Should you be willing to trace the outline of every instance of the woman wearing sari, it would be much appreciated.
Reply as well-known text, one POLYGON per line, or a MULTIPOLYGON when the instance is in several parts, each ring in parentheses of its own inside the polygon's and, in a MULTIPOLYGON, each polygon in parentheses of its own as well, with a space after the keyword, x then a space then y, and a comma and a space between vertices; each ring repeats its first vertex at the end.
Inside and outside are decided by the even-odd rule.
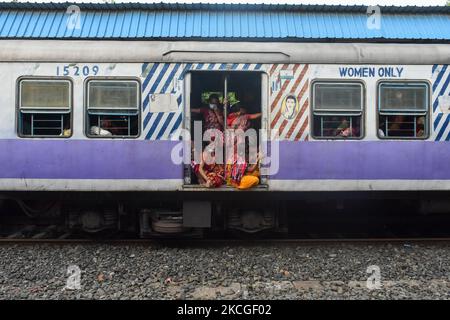
MULTIPOLYGON (((240 148, 238 146, 245 143, 245 138, 240 135, 237 135, 234 141, 228 141, 228 144, 232 145, 233 149, 233 159, 228 159, 226 169, 226 180, 227 184, 235 187, 239 186, 241 181, 249 166, 247 159, 249 159, 248 155, 239 155, 237 150, 249 150, 245 145, 240 148)), ((227 118, 227 128, 233 130, 240 130, 245 131, 249 129, 251 124, 250 121, 261 117, 262 113, 248 114, 244 106, 240 105, 235 109, 239 110, 229 114, 227 118)))
POLYGON ((214 145, 210 145, 205 148, 203 153, 201 162, 198 169, 199 182, 206 187, 211 188, 215 188, 219 187, 223 185, 225 181, 224 174, 224 165, 216 162, 215 149, 214 145))
POLYGON ((263 115, 260 113, 248 114, 246 108, 243 106, 238 105, 240 106, 237 106, 238 110, 238 111, 229 114, 227 118, 227 128, 235 130, 240 129, 244 131, 250 128, 250 120, 254 120, 259 118, 263 115))

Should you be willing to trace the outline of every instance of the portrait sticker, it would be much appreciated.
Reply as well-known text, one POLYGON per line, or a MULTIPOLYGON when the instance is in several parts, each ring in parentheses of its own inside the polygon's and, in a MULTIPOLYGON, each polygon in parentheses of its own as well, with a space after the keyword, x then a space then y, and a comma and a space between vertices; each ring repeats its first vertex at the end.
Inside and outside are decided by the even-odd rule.
POLYGON ((281 112, 284 118, 290 120, 294 119, 297 114, 299 111, 299 103, 297 98, 295 95, 289 94, 291 95, 288 95, 283 99, 281 108, 281 112))

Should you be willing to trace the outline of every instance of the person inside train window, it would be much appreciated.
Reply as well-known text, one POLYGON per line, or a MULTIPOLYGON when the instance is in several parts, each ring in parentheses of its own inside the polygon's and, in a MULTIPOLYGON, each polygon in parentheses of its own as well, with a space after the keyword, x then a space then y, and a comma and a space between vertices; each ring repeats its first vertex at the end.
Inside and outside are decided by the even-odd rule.
POLYGON ((425 136, 425 117, 421 116, 416 118, 416 137, 421 137, 425 136))
POLYGON ((64 137, 70 137, 72 133, 72 131, 70 127, 70 122, 68 121, 66 121, 63 126, 63 130, 62 135, 64 137))
POLYGON ((386 115, 388 116, 380 116, 380 124, 379 137, 395 137, 416 138, 420 138, 425 137, 426 133, 426 117, 422 116, 398 115, 392 116, 386 115), (387 135, 385 132, 387 127, 387 135))
POLYGON ((379 133, 379 138, 425 138, 427 134, 427 121, 429 110, 429 84, 414 81, 398 82, 384 81, 379 84, 378 93, 378 103, 379 121, 380 125, 383 129, 383 134, 379 133))
POLYGON ((352 127, 347 117, 343 117, 341 120, 341 122, 338 127, 335 131, 335 136, 348 137, 352 137, 356 135, 356 131, 354 127, 352 127))
POLYGON ((385 122, 383 121, 384 122, 380 122, 378 130, 378 136, 380 137, 384 137, 386 136, 385 132, 386 130, 385 126, 385 122))
POLYGON ((339 139, 353 139, 362 137, 362 127, 364 103, 364 86, 358 82, 337 82, 328 81, 324 82, 317 82, 313 84, 313 98, 312 102, 313 110, 313 134, 316 138, 339 139))
POLYGON ((406 134, 405 130, 407 130, 405 125, 409 124, 407 123, 409 122, 405 121, 405 116, 403 115, 394 115, 396 116, 389 117, 388 127, 390 135, 399 136, 405 136, 406 134))
POLYGON ((319 137, 335 138, 357 138, 361 136, 361 127, 360 129, 361 122, 360 117, 356 116, 337 117, 323 116, 321 117, 314 117, 314 134, 319 137))
POLYGON ((86 132, 88 136, 95 137, 115 137, 134 138, 138 136, 139 132, 140 92, 139 83, 134 80, 110 79, 97 79, 87 81, 87 117, 86 132))
POLYGON ((90 130, 90 134, 96 136, 103 136, 107 137, 109 136, 113 136, 112 132, 107 129, 111 126, 109 121, 105 120, 107 121, 102 121, 102 128, 100 125, 96 126, 91 126, 90 130))

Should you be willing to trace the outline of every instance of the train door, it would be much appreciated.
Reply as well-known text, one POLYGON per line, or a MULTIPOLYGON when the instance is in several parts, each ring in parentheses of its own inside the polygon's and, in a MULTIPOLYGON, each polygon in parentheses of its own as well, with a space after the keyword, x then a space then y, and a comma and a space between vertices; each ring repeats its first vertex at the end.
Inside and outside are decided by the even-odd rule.
MULTIPOLYGON (((230 72, 218 71, 192 71, 185 78, 185 128, 191 132, 191 140, 194 140, 194 125, 196 121, 202 123, 202 128, 206 127, 204 114, 209 107, 209 98, 213 96, 217 97, 221 105, 226 95, 229 103, 227 108, 222 108, 224 128, 228 128, 233 113, 242 111, 249 115, 253 115, 249 121, 249 128, 254 129, 259 139, 259 134, 260 130, 267 130, 268 78, 266 74, 261 72, 235 71, 230 72)), ((196 175, 191 166, 185 165, 185 186, 199 186, 199 182, 196 175)), ((266 183, 266 179, 262 176, 261 183, 266 183)), ((191 153, 191 149, 185 151, 191 153)))

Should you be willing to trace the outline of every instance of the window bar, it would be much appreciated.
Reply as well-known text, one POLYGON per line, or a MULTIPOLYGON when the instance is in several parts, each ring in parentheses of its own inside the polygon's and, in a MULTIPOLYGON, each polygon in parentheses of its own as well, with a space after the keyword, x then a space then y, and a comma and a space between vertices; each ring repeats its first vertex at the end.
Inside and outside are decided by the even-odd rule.
POLYGON ((353 137, 352 123, 353 117, 350 116, 350 137, 353 137))
POLYGON ((63 114, 61 114, 61 125, 60 123, 61 131, 61 135, 64 135, 64 125, 63 114))
POLYGON ((389 124, 388 117, 390 116, 385 116, 385 123, 386 133, 386 137, 389 137, 389 130, 388 132, 389 128, 389 124))
POLYGON ((31 136, 34 136, 34 114, 31 114, 31 136))
POLYGON ((413 90, 414 94, 414 108, 417 108, 417 90, 413 90))
POLYGON ((321 116, 321 137, 325 136, 323 134, 323 116, 321 116))
MULTIPOLYGON (((223 92, 224 99, 228 99, 228 77, 229 76, 225 75, 224 80, 224 94, 223 92)), ((227 125, 228 109, 226 105, 224 105, 223 112, 224 119, 224 123, 223 127, 224 131, 227 129, 227 125)))
POLYGON ((414 116, 413 120, 414 124, 414 135, 413 135, 416 139, 417 135, 417 116, 414 116))
MULTIPOLYGON (((225 133, 227 129, 227 124, 228 110, 227 105, 224 104, 223 107, 223 132, 225 133)), ((225 75, 223 79, 223 99, 228 99, 228 78, 226 74, 225 75)), ((226 165, 224 168, 224 172, 225 178, 228 174, 228 170, 226 165)), ((244 141, 244 146, 245 144, 245 139, 244 141)))
POLYGON ((128 136, 131 136, 130 120, 130 116, 127 117, 128 131, 128 136))

